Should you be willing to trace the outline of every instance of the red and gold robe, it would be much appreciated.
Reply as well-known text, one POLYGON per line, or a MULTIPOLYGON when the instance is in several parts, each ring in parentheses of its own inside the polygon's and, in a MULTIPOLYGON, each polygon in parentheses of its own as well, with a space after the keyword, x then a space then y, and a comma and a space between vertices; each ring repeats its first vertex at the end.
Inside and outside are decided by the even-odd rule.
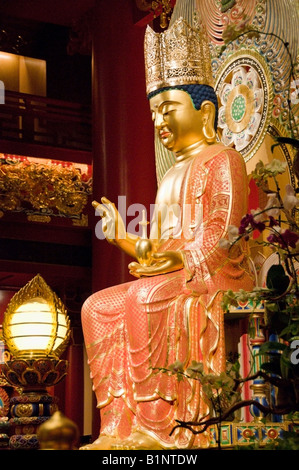
POLYGON ((208 437, 203 435, 194 436, 190 431, 181 428, 170 434, 177 420, 194 421, 209 413, 209 405, 198 382, 186 379, 178 381, 176 376, 159 371, 180 360, 186 368, 193 360, 202 362, 206 373, 219 373, 225 370, 224 319, 221 307, 222 291, 229 289, 236 291, 242 288, 248 290, 253 288, 253 277, 248 266, 246 254, 240 246, 229 253, 219 247, 219 240, 226 237, 229 225, 238 225, 247 210, 248 188, 245 162, 238 152, 215 143, 193 158, 184 177, 179 200, 182 215, 182 232, 180 238, 170 238, 160 246, 159 251, 180 250, 184 257, 184 269, 172 273, 143 278, 99 291, 87 299, 82 310, 82 322, 90 369, 98 405, 101 410, 101 434, 125 438, 135 431, 141 431, 155 437, 164 448, 177 448, 204 447, 208 445, 208 437), (184 218, 184 207, 191 207, 191 216, 184 218))

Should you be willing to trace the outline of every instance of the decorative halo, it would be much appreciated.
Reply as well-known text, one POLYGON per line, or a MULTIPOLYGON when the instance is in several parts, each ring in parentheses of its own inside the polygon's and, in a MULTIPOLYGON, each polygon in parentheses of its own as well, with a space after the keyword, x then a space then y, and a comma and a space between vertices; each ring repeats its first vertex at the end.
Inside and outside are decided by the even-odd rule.
POLYGON ((219 113, 218 126, 221 136, 221 141, 228 146, 232 146, 243 155, 245 161, 248 161, 256 152, 262 143, 270 123, 272 114, 273 92, 270 72, 267 64, 261 55, 255 51, 250 49, 243 49, 228 57, 217 74, 218 78, 215 88, 219 101, 219 113))

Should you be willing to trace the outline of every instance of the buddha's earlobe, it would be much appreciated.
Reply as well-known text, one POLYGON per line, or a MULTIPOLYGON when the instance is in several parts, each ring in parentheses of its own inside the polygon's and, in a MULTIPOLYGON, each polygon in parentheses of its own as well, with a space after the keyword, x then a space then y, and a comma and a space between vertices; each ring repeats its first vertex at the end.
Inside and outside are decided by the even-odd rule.
POLYGON ((209 144, 215 143, 216 139, 216 133, 214 125, 215 117, 215 107, 213 103, 209 101, 204 101, 201 106, 203 125, 203 134, 206 140, 209 144))

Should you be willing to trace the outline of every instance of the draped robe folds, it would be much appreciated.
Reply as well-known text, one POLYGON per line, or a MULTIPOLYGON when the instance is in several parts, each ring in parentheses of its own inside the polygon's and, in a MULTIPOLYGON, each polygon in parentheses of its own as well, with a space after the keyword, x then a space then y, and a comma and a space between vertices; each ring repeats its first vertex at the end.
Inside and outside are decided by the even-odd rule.
POLYGON ((124 439, 137 430, 156 438, 164 448, 208 447, 208 436, 202 434, 195 436, 188 430, 181 428, 170 434, 177 420, 195 421, 209 413, 209 404, 197 381, 190 379, 177 380, 175 375, 161 372, 160 368, 165 368, 179 360, 187 367, 193 360, 202 362, 206 373, 219 373, 225 370, 224 321, 221 305, 222 291, 243 289, 250 290, 253 286, 253 278, 248 265, 246 253, 240 245, 229 252, 219 248, 219 240, 226 237, 229 224, 238 226, 247 209, 248 187, 245 164, 239 153, 220 144, 210 146, 193 158, 184 177, 179 200, 182 216, 182 231, 180 237, 170 238, 159 247, 159 251, 180 250, 184 258, 184 268, 176 272, 143 278, 99 291, 88 298, 82 307, 82 322, 93 386, 101 413, 101 434, 124 439), (183 215, 186 207, 190 208, 188 216, 183 215))

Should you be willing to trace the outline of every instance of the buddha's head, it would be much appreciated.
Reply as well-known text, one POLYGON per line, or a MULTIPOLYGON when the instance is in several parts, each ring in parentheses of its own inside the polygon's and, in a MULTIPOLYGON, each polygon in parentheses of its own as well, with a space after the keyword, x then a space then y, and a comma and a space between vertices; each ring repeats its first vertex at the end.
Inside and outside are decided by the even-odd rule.
POLYGON ((199 141, 214 142, 216 138, 217 106, 217 100, 214 88, 214 80, 212 71, 209 38, 205 25, 199 15, 194 15, 191 25, 182 17, 171 21, 171 25, 162 33, 155 32, 149 25, 146 29, 144 45, 145 61, 146 90, 149 98, 155 126, 162 143, 167 149, 177 153, 193 144, 199 141))
POLYGON ((178 153, 196 143, 200 141, 205 141, 209 144, 214 143, 216 139, 216 130, 218 109, 217 102, 217 98, 213 88, 205 85, 183 85, 172 87, 162 88, 152 93, 148 96, 155 128, 159 138, 164 146, 169 150, 178 153))

